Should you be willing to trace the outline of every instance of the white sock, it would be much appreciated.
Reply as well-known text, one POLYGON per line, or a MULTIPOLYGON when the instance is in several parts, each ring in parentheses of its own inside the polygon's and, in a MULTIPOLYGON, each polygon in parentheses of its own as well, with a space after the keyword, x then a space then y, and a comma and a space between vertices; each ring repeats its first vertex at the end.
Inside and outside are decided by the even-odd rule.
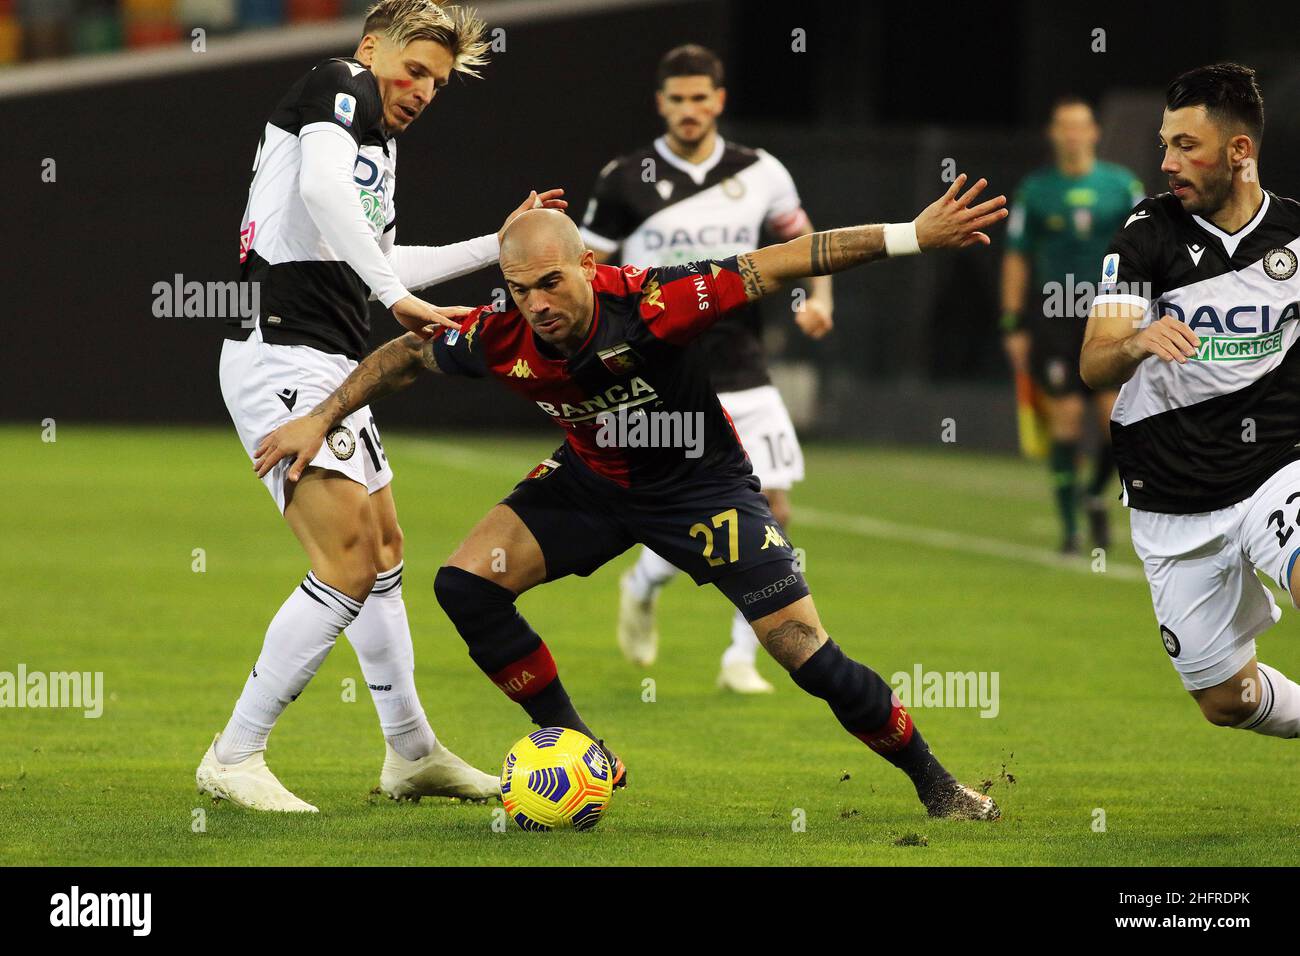
POLYGON ((436 743, 436 738, 420 702, 414 681, 414 652, 407 613, 402 596, 402 564, 380 574, 355 621, 347 629, 347 637, 356 652, 365 680, 371 692, 384 736, 395 751, 407 760, 417 760, 431 753, 436 743))
POLYGON ((629 590, 641 601, 645 601, 655 596, 680 570, 647 547, 643 546, 637 562, 634 566, 628 580, 629 590))
POLYGON ((734 662, 746 662, 752 665, 756 663, 757 651, 759 644, 753 628, 740 611, 736 610, 732 619, 731 634, 731 644, 725 652, 722 658, 722 663, 724 667, 734 662))
POLYGON ((340 632, 351 623, 361 608, 360 602, 322 582, 310 571, 305 579, 288 597, 268 627, 261 652, 237 702, 231 717, 214 748, 217 759, 224 764, 237 763, 265 749, 268 736, 282 712, 302 692, 332 648, 340 632))
POLYGON ((1257 662, 1260 679, 1259 705, 1251 717, 1235 727, 1274 737, 1289 738, 1300 738, 1300 686, 1269 665, 1257 662))

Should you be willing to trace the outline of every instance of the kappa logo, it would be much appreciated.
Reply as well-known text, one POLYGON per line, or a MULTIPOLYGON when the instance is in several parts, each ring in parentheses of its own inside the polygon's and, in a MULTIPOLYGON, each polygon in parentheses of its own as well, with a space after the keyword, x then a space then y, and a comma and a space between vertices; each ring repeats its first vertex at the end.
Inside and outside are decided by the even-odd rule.
POLYGON ((517 377, 525 379, 530 378, 537 378, 526 359, 519 358, 509 372, 507 373, 508 377, 517 377))
POLYGON ((1298 262, 1296 253, 1288 247, 1280 247, 1270 250, 1264 257, 1263 262, 1264 270, 1269 277, 1278 281, 1285 281, 1296 275, 1298 262))
POLYGON ((1147 210, 1135 212, 1129 216, 1124 225, 1125 229, 1134 222, 1149 217, 1151 213, 1147 210))
POLYGON ((292 411, 294 407, 298 393, 298 389, 291 389, 285 388, 280 390, 276 393, 277 397, 283 402, 288 411, 292 411))
POLYGON ((789 587, 794 586, 799 582, 795 574, 791 573, 785 577, 757 591, 743 594, 743 602, 748 605, 771 597, 789 587))
POLYGON ((1193 261, 1194 265, 1198 265, 1205 251, 1205 246, 1197 243, 1190 243, 1186 247, 1193 261))
POLYGON ((787 547, 788 543, 776 526, 772 525, 766 525, 765 528, 766 533, 764 542, 759 549, 764 551, 774 544, 777 547, 787 547))
POLYGON ((643 303, 657 309, 662 311, 665 307, 662 299, 662 289, 657 279, 652 279, 643 287, 642 299, 643 303))
POLYGON ((473 340, 479 326, 478 319, 475 319, 466 331, 465 336, 466 349, 472 352, 473 340))

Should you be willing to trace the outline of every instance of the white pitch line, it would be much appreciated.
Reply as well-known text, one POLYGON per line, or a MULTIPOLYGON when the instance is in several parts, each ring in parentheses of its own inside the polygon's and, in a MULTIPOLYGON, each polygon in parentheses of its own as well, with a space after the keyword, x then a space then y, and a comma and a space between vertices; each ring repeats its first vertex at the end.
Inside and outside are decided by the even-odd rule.
MULTIPOLYGON (((1050 550, 987 537, 893 522, 863 514, 834 512, 801 506, 794 506, 794 523, 823 530, 836 531, 864 537, 910 544, 1031 564, 1052 569, 1092 575, 1128 582, 1144 581, 1145 577, 1140 568, 1108 561, 1105 573, 1092 571, 1090 559, 1082 557, 1066 557, 1050 550)), ((522 478, 532 464, 525 458, 518 466, 472 448, 438 440, 405 438, 400 442, 402 450, 429 461, 474 472, 522 478)))
POLYGON ((1126 581, 1141 581, 1146 578, 1139 568, 1108 562, 1105 573, 1092 571, 1090 559, 1082 557, 1067 557, 1050 550, 986 537, 892 522, 866 515, 831 512, 800 506, 794 506, 794 524, 880 539, 1033 564, 1052 569, 1088 574, 1126 581))

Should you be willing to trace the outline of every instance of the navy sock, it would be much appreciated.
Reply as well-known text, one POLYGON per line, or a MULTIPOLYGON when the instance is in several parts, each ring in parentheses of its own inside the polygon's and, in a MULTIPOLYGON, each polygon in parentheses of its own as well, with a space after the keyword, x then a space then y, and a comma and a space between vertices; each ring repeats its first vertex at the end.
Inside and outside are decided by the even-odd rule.
POLYGON ((809 693, 826 701, 842 726, 876 752, 908 775, 927 807, 955 782, 934 756, 906 710, 887 683, 872 670, 846 656, 833 640, 829 640, 791 675, 796 684, 809 693))

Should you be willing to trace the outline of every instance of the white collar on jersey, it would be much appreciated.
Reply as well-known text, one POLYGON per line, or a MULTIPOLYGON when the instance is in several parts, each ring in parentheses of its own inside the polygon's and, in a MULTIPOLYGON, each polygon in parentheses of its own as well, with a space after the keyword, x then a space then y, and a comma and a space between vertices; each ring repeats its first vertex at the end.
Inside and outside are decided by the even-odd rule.
POLYGON ((701 163, 692 163, 676 155, 668 145, 666 136, 661 136, 654 141, 655 150, 671 165, 687 174, 696 185, 701 185, 707 175, 720 161, 725 150, 725 142, 719 134, 716 138, 714 150, 711 155, 701 163))
POLYGON ((1211 234, 1219 238, 1229 258, 1233 256, 1240 242, 1256 228, 1266 215, 1270 202, 1269 193, 1263 189, 1263 200, 1258 210, 1252 219, 1234 233, 1229 234, 1198 215, 1193 215, 1193 219, 1203 228, 1211 234))

